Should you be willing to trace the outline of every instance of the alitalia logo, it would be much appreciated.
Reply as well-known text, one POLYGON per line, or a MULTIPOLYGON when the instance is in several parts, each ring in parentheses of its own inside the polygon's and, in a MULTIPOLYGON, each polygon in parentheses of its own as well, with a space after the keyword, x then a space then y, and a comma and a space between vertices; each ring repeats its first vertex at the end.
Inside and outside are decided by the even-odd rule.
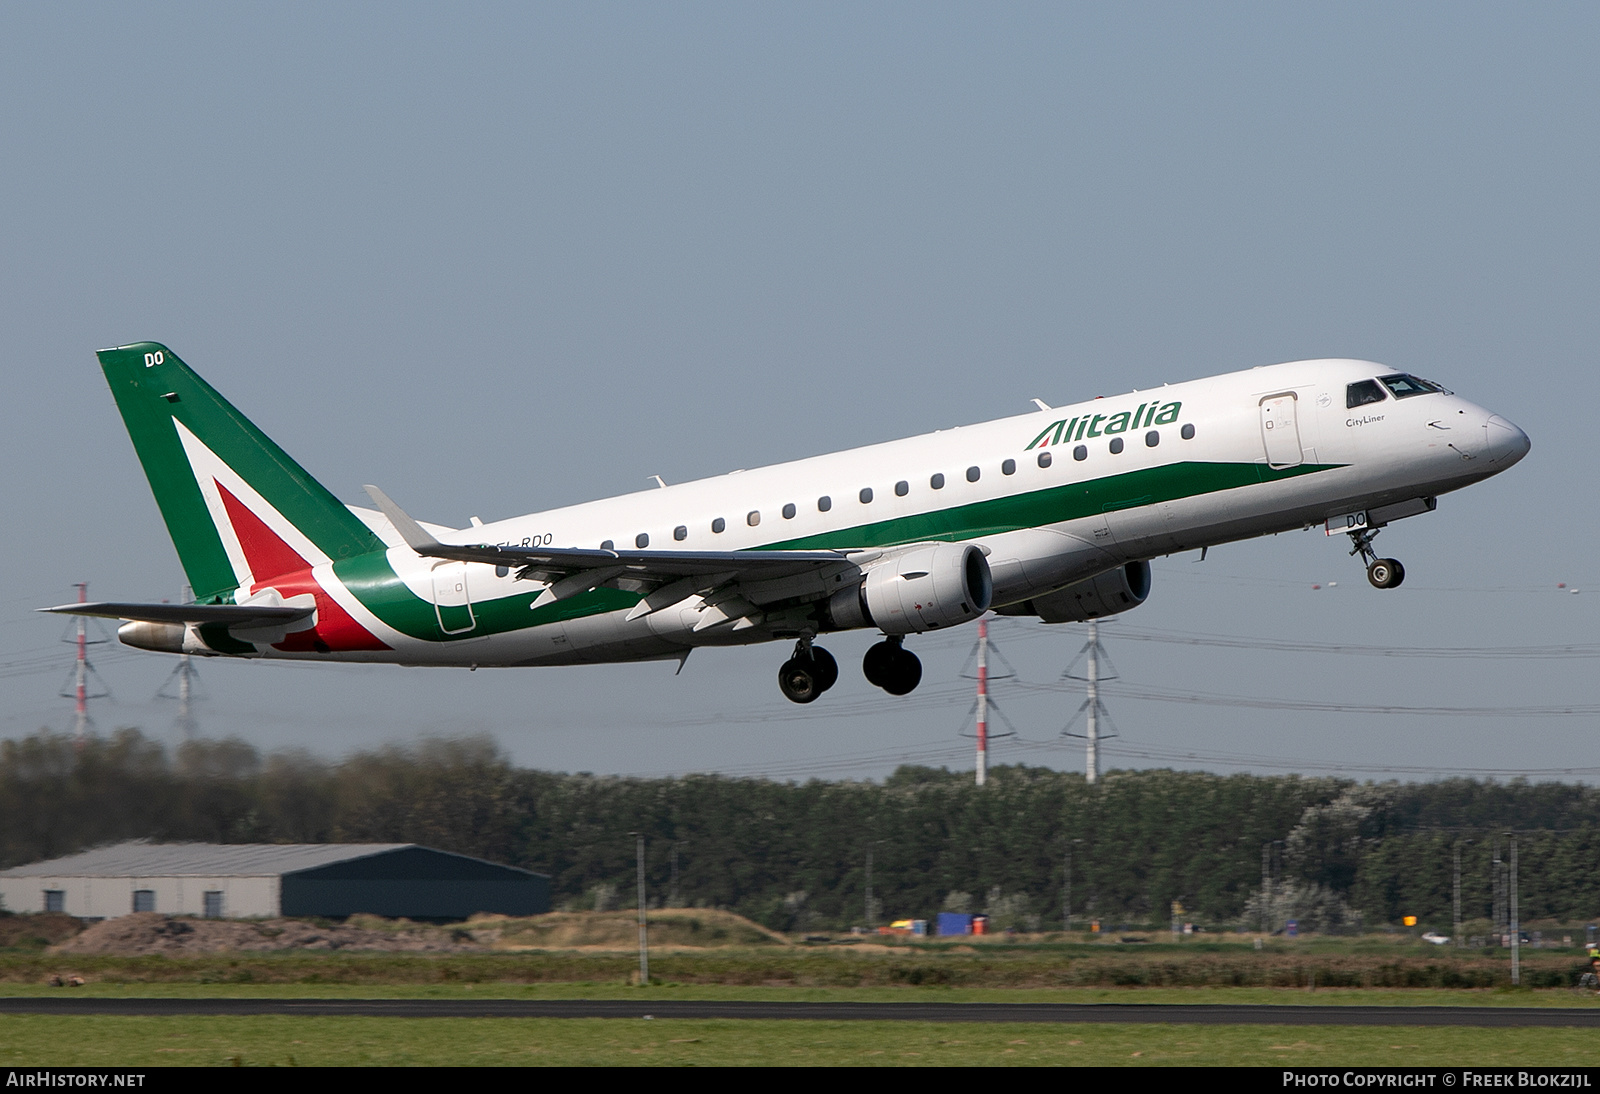
POLYGON ((1164 404, 1156 399, 1133 410, 1106 415, 1098 414, 1059 420, 1050 424, 1026 446, 1026 450, 1091 438, 1118 434, 1148 426, 1171 424, 1178 420, 1182 404, 1180 400, 1164 404))

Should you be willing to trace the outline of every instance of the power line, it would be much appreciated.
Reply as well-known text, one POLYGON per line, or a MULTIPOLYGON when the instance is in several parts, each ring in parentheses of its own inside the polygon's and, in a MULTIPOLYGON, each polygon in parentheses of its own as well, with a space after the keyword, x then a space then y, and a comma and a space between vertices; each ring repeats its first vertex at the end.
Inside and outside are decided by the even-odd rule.
POLYGON ((1125 629, 1118 631, 1120 639, 1182 645, 1336 655, 1448 659, 1585 659, 1600 658, 1600 644, 1575 644, 1532 646, 1472 647, 1393 647, 1284 641, 1211 634, 1125 629))
MULTIPOLYGON (((1196 692, 1185 692, 1140 685, 1123 685, 1106 689, 1118 698, 1182 704, 1276 710, 1288 710, 1375 715, 1402 715, 1505 718, 1514 717, 1591 717, 1600 714, 1600 704, 1532 705, 1502 707, 1384 704, 1359 704, 1314 700, 1281 699, 1196 692)), ((1058 684, 1033 684, 1019 681, 1012 686, 1026 690, 1050 692, 1065 692, 1071 690, 1058 684)))

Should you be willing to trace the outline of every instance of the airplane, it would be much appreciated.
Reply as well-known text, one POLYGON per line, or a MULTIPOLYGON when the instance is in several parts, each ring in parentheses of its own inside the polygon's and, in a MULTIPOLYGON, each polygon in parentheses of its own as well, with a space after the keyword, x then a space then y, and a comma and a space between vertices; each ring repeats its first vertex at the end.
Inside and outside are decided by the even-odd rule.
POLYGON ((1367 361, 1335 359, 1278 364, 1055 408, 1044 403, 1020 416, 670 486, 463 528, 417 522, 375 485, 365 488, 377 509, 342 504, 164 345, 147 341, 97 353, 195 596, 192 604, 74 603, 38 610, 120 619, 119 640, 142 650, 208 656, 475 667, 679 660, 698 647, 793 640, 778 683, 788 700, 809 704, 838 681, 838 663, 815 639, 830 632, 868 628, 884 635, 863 658, 865 679, 893 696, 914 691, 923 671, 906 638, 974 621, 989 611, 1062 624, 1135 609, 1151 595, 1151 558, 1301 528, 1347 535, 1376 589, 1398 588, 1406 570, 1373 550, 1372 539, 1390 522, 1434 510, 1439 496, 1499 474, 1529 452, 1529 437, 1515 425, 1432 382, 1367 361))

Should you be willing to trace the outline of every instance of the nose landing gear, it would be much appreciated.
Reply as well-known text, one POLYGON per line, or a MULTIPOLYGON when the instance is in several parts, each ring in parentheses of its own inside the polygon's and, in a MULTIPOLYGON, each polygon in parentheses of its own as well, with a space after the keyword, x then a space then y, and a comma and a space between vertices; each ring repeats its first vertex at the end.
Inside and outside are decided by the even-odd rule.
POLYGON ((1367 575, 1370 584, 1379 589, 1392 589, 1401 585, 1405 576, 1405 569, 1398 560, 1391 558, 1378 558, 1370 543, 1378 533, 1378 528, 1365 528, 1348 533, 1354 545, 1350 555, 1360 555, 1367 564, 1367 575))
POLYGON ((871 647, 863 659, 863 672, 868 682, 881 688, 892 695, 906 695, 917 687, 922 677, 922 666, 916 655, 903 648, 903 636, 891 636, 871 647))
POLYGON ((812 702, 837 682, 839 671, 836 660, 827 650, 813 645, 809 636, 797 641, 793 656, 781 666, 778 675, 779 686, 784 696, 794 702, 803 704, 812 702))

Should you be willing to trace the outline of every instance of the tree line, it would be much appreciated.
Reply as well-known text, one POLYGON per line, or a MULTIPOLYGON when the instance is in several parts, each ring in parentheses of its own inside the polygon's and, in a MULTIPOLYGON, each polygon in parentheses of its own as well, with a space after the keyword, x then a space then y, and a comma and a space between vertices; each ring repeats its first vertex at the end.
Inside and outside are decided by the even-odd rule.
POLYGON ((647 837, 647 879, 652 902, 727 908, 781 930, 819 929, 951 910, 988 911, 1001 926, 1060 927, 1069 898, 1075 921, 1165 922, 1172 901, 1182 901, 1186 917, 1214 927, 1298 917, 1308 929, 1396 923, 1405 914, 1445 927, 1451 920, 1455 855, 1460 851, 1464 916, 1487 918, 1495 899, 1492 859, 1517 832, 1521 918, 1581 922, 1600 914, 1600 793, 1587 785, 1463 780, 1411 783, 1153 770, 1111 772, 1092 787, 1078 774, 1025 766, 999 766, 980 789, 968 773, 904 766, 883 781, 782 782, 708 775, 647 779, 556 773, 515 767, 490 739, 439 739, 363 751, 332 761, 294 750, 264 753, 238 739, 189 741, 173 749, 129 728, 75 747, 71 737, 46 731, 0 744, 0 869, 132 838, 221 842, 413 842, 549 874, 558 906, 603 907, 632 904, 635 831, 647 837))

